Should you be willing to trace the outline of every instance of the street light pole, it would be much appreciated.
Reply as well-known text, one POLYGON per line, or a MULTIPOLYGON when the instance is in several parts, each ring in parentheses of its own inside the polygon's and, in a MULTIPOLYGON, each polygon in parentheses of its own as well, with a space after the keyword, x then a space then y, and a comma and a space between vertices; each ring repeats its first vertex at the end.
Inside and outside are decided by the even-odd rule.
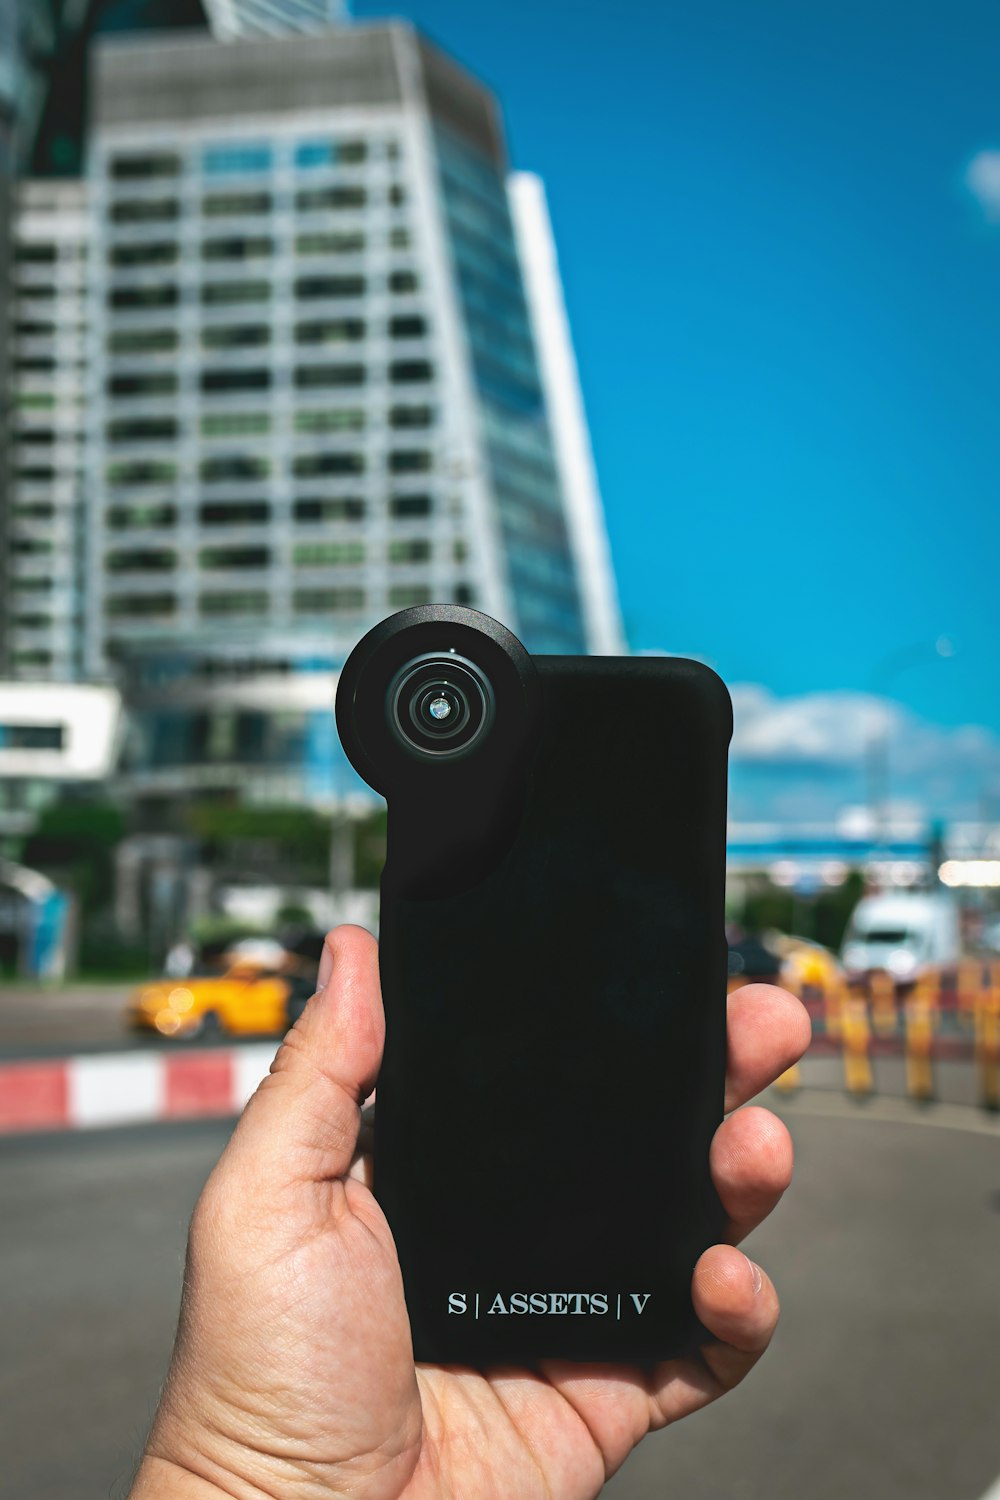
MULTIPOLYGON (((888 844, 890 795, 889 722, 887 717, 882 725, 876 725, 868 735, 865 750, 866 773, 869 808, 873 831, 873 841, 877 848, 888 844)), ((933 641, 921 640, 896 649, 885 656, 871 673, 870 690, 874 696, 886 697, 891 685, 902 672, 934 658, 948 659, 954 655, 954 646, 948 638, 942 636, 933 641)))

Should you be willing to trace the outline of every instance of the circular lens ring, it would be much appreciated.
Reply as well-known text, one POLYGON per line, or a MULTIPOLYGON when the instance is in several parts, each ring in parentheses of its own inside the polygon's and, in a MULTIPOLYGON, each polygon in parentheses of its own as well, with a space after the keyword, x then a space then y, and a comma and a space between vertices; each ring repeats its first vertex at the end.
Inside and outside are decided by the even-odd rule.
MULTIPOLYGON (((418 688, 412 695, 409 702, 409 716, 420 732, 442 739, 452 737, 460 733, 474 713, 465 694, 459 687, 442 679, 437 681, 433 680, 418 688), (445 717, 437 718, 430 713, 430 705, 440 697, 449 704, 450 713, 445 717)), ((400 698, 407 686, 404 682, 401 686, 400 698)))
POLYGON ((389 721, 395 735, 412 750, 434 758, 463 754, 489 730, 493 717, 493 693, 486 675, 472 662, 454 652, 428 654, 404 664, 390 682, 386 697, 389 721), (429 703, 443 697, 453 712, 440 720, 429 713, 429 703))

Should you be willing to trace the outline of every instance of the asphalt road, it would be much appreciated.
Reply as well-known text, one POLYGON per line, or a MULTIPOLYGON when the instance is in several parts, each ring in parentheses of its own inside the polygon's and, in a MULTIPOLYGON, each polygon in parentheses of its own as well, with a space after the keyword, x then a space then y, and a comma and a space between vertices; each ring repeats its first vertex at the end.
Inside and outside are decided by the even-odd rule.
MULTIPOLYGON (((797 1183, 770 1223, 754 1237, 753 1251, 780 1284, 785 1311, 775 1346, 747 1384, 723 1403, 646 1442, 605 1491, 616 1500, 979 1500, 1000 1473, 1000 1134, 984 1118, 943 1105, 937 1116, 891 1100, 859 1109, 830 1096, 807 1094, 779 1106, 791 1119, 800 1157, 797 1183)), ((80 1500, 124 1494, 156 1397, 172 1337, 188 1213, 228 1131, 215 1123, 0 1141, 0 1495, 6 1500, 80 1500)))
POLYGON ((0 982, 0 1057, 73 1053, 85 1051, 117 1050, 144 1042, 147 1046, 150 1039, 136 1037, 126 1029, 124 1017, 127 997, 134 985, 114 982, 76 983, 56 987, 9 980, 0 982))

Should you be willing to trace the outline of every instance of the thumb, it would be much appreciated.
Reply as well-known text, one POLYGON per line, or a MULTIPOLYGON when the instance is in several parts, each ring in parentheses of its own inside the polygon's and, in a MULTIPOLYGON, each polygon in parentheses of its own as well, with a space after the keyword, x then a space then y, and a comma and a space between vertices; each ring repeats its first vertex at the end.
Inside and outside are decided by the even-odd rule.
POLYGON ((378 947, 372 935, 357 926, 342 926, 327 934, 320 965, 316 991, 293 1028, 287 1034, 266 1077, 248 1103, 231 1142, 233 1154, 253 1156, 255 1179, 270 1178, 278 1185, 292 1181, 327 1181, 347 1175, 358 1139, 361 1104, 373 1088, 381 1062, 384 1037, 384 1018, 378 972, 378 947))

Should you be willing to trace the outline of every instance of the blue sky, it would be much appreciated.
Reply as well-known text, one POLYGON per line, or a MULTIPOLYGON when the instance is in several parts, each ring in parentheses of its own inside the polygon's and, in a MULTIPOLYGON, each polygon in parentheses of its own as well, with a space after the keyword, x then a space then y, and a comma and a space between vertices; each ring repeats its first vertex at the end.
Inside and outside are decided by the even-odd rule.
MULTIPOLYGON (((919 719, 948 729, 974 722, 1000 732, 1000 506, 997 502, 1000 419, 1000 226, 964 181, 972 159, 1000 147, 1000 11, 987 3, 881 0, 698 0, 618 0, 614 6, 556 0, 469 5, 466 0, 416 0, 399 8, 494 86, 504 103, 513 164, 540 171, 547 183, 629 637, 635 647, 701 655, 733 682, 762 684, 777 698, 869 690, 885 657, 913 641, 953 638, 954 659, 927 658, 896 676, 887 690, 919 719)), ((980 158, 980 194, 1000 208, 1000 163, 980 158)), ((386 6, 355 0, 358 19, 386 13, 386 6)))

